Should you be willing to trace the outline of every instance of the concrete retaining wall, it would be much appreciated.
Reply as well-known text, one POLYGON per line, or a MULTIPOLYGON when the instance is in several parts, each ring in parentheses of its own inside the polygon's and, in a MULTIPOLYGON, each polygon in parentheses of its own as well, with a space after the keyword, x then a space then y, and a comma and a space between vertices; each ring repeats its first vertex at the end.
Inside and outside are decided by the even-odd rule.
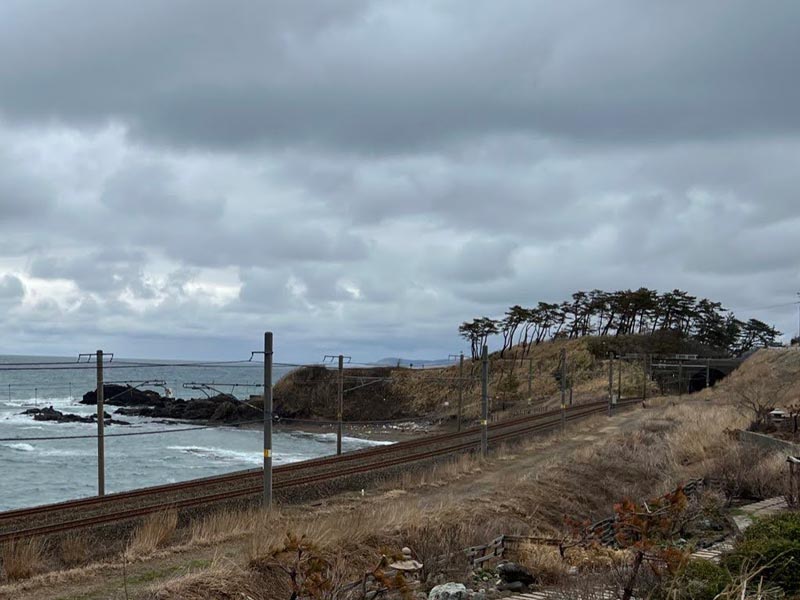
POLYGON ((763 434, 749 431, 739 430, 738 433, 739 440, 745 443, 750 444, 769 450, 784 451, 787 455, 800 456, 800 445, 768 436, 763 434))

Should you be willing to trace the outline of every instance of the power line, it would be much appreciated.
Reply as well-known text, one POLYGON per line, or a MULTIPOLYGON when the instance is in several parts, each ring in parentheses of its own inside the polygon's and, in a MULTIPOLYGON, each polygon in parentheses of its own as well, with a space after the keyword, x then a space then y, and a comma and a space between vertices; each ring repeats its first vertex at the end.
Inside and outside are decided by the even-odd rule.
MULTIPOLYGON (((123 437, 166 434, 189 431, 206 430, 204 429, 220 428, 216 425, 204 425, 166 430, 135 432, 105 434, 104 437, 123 437)), ((61 436, 46 436, 15 438, 0 438, 0 442, 16 442, 39 441, 69 440, 76 439, 95 439, 99 436, 96 434, 87 435, 61 436)), ((251 424, 262 423, 262 420, 250 420, 225 424, 226 427, 234 427, 251 424)))
POLYGON ((745 308, 739 307, 733 307, 727 310, 732 311, 742 311, 763 310, 767 310, 777 308, 782 308, 790 306, 795 306, 800 304, 800 301, 794 301, 785 303, 772 305, 768 306, 754 307, 745 308))

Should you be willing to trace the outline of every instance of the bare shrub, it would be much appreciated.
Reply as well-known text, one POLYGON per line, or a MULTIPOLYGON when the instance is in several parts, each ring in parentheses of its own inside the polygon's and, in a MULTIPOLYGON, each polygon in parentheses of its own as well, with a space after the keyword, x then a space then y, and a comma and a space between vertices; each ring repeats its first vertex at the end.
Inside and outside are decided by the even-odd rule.
POLYGON ((133 533, 126 549, 125 556, 128 560, 148 555, 167 542, 176 529, 178 520, 176 511, 166 511, 149 515, 144 521, 133 533))
POLYGON ((45 542, 39 538, 30 538, 22 540, 15 540, 5 543, 0 551, 3 569, 6 577, 9 581, 14 581, 28 578, 42 570, 46 548, 45 542))
POLYGON ((521 546, 518 551, 518 561, 536 575, 538 582, 545 585, 554 585, 565 581, 570 572, 571 565, 560 553, 557 547, 538 544, 526 543, 521 546))
POLYGON ((785 487, 785 456, 779 453, 771 452, 737 443, 710 464, 706 475, 715 483, 719 485, 729 505, 735 498, 740 498, 760 500, 782 494, 785 487))
POLYGON ((784 401, 790 389, 794 384, 793 379, 782 377, 777 367, 771 362, 760 361, 749 365, 744 369, 739 369, 732 374, 726 387, 732 394, 732 398, 736 406, 751 419, 751 428, 755 430, 763 429, 767 423, 769 412, 784 401))

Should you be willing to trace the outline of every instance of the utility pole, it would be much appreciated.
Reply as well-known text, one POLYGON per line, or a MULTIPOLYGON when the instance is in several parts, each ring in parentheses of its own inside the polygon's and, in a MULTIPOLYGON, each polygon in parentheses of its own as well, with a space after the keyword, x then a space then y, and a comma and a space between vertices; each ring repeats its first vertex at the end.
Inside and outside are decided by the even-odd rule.
POLYGON ((566 349, 561 349, 561 374, 560 378, 561 390, 561 426, 563 431, 565 427, 566 393, 566 349))
POLYGON ((705 387, 708 388, 710 387, 710 359, 706 359, 706 372, 705 383, 705 387))
POLYGON ((263 411, 264 428, 263 443, 264 452, 263 467, 263 494, 262 503, 264 508, 270 509, 272 501, 272 422, 273 402, 272 379, 273 355, 273 332, 264 332, 264 352, 263 411))
POLYGON ((342 454, 343 412, 343 372, 344 356, 340 354, 338 357, 338 379, 337 402, 337 455, 342 454))
POLYGON ((798 291, 797 293, 798 299, 798 303, 797 301, 798 307, 798 339, 800 344, 800 291, 798 291))
POLYGON ((621 360, 617 370, 618 380, 618 388, 617 403, 621 402, 622 398, 622 381, 621 383, 622 377, 622 363, 621 360))
POLYGON ((648 377, 648 355, 644 353, 643 358, 643 379, 642 398, 645 402, 647 397, 648 377))
POLYGON ((104 445, 104 392, 103 351, 97 349, 96 356, 96 375, 97 427, 97 444, 98 466, 98 496, 104 496, 105 492, 105 468, 104 445))
POLYGON ((532 400, 532 392, 533 370, 533 361, 532 357, 528 357, 528 367, 529 365, 528 374, 528 398, 529 404, 532 400))
POLYGON ((457 430, 459 433, 462 429, 463 407, 463 398, 464 376, 464 355, 461 351, 459 361, 459 375, 458 398, 457 430))
POLYGON ((486 458, 488 451, 488 383, 489 373, 488 346, 484 345, 482 349, 482 387, 481 410, 481 454, 482 458, 486 458))
POLYGON ((679 363, 678 381, 679 393, 678 392, 679 397, 681 397, 683 392, 683 362, 679 363))
POLYGON ((612 416, 613 404, 613 367, 614 357, 612 353, 609 353, 609 361, 608 384, 608 417, 612 416))

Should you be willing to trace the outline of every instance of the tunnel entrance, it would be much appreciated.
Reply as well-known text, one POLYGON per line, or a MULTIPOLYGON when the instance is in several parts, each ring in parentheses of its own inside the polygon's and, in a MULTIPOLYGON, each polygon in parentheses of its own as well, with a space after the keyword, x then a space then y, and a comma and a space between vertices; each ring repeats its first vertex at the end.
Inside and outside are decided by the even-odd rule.
MULTIPOLYGON (((688 383, 688 393, 696 392, 706 388, 706 371, 704 370, 693 373, 688 383)), ((714 386, 719 381, 725 377, 727 374, 717 369, 711 368, 708 373, 708 381, 710 386, 714 386)))

